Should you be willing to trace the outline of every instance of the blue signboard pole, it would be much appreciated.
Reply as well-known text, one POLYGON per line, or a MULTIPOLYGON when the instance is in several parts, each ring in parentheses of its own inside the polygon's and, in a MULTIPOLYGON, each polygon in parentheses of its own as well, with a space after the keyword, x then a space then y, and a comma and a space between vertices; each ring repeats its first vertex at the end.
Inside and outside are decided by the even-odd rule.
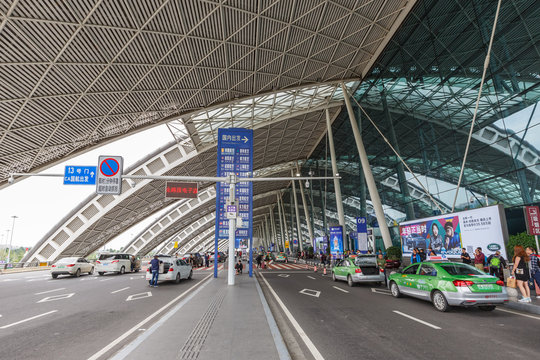
MULTIPOLYGON (((223 129, 219 128, 218 133, 217 162, 217 177, 226 177, 234 173, 239 180, 235 187, 235 198, 238 209, 238 216, 242 219, 243 227, 237 228, 235 236, 235 247, 249 245, 249 275, 252 276, 252 271, 253 221, 252 217, 253 201, 253 187, 252 182, 242 182, 240 178, 252 177, 253 167, 253 131, 248 129, 234 128, 223 129)), ((215 251, 217 252, 218 243, 220 239, 228 239, 229 220, 226 219, 226 213, 224 207, 229 196, 229 188, 228 184, 222 183, 217 183, 216 212, 215 251)), ((214 276, 217 277, 217 263, 215 263, 214 276)), ((227 255, 234 257, 234 253, 227 255)))

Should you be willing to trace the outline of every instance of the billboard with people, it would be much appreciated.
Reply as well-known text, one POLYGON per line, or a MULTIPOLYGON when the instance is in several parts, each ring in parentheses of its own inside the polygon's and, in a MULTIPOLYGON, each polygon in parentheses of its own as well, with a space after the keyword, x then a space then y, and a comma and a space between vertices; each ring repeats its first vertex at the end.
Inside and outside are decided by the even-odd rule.
POLYGON ((447 214, 400 223, 400 234, 403 256, 409 256, 415 248, 423 249, 428 256, 430 247, 438 255, 445 255, 449 258, 460 258, 462 248, 466 248, 467 252, 474 253, 474 249, 481 247, 486 257, 498 250, 506 258, 505 247, 505 242, 508 236, 502 205, 496 205, 455 213, 447 214))

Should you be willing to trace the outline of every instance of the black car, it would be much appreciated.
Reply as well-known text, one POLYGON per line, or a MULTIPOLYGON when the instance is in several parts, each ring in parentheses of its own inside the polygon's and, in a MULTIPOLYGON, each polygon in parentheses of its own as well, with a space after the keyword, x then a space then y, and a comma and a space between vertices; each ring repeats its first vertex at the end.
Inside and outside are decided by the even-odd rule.
POLYGON ((191 258, 192 257, 193 257, 193 261, 192 266, 195 267, 200 267, 204 266, 204 258, 201 254, 197 253, 189 253, 185 255, 185 261, 189 262, 191 258))

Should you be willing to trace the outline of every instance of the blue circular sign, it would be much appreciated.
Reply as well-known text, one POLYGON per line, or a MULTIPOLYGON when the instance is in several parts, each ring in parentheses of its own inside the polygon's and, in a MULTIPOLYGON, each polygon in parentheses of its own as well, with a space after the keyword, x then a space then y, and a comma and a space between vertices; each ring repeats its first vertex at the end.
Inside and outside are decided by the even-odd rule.
POLYGON ((115 175, 119 172, 120 166, 117 160, 116 160, 112 158, 108 158, 104 160, 103 160, 100 165, 100 171, 103 175, 107 177, 111 177, 115 175))

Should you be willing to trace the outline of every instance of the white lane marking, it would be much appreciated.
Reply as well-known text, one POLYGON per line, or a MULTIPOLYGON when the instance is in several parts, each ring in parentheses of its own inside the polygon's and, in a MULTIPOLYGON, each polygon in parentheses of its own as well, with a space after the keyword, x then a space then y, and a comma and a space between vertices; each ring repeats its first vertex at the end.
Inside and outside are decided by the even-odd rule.
POLYGON ((310 296, 317 297, 317 298, 319 297, 321 292, 316 290, 308 289, 304 289, 300 291, 299 292, 299 293, 310 296))
POLYGON ((336 286, 331 286, 334 288, 340 291, 347 293, 349 293, 349 291, 348 291, 336 286))
POLYGON ((42 281, 46 279, 44 278, 38 278, 40 279, 35 279, 25 280, 28 282, 42 281))
POLYGON ((316 360, 324 360, 324 358, 307 335, 282 301, 274 290, 270 285, 262 273, 260 273, 261 277, 283 311, 301 338, 304 342, 306 346, 310 351, 313 356, 316 360))
POLYGON ((45 291, 33 294, 36 295, 40 295, 52 292, 63 290, 65 290, 65 288, 57 288, 59 289, 48 290, 50 291, 45 291))
POLYGON ((112 291, 111 294, 117 293, 130 288, 131 287, 127 287, 114 291, 112 291))
POLYGON ((187 294, 189 294, 194 289, 202 284, 214 274, 209 274, 199 282, 169 302, 146 318, 144 319, 122 335, 94 354, 87 360, 96 360, 109 351, 119 343, 129 336, 162 312, 187 294))
POLYGON ((2 282, 6 282, 19 280, 21 279, 3 279, 2 282))
POLYGON ((441 329, 441 328, 437 326, 422 320, 421 320, 409 315, 396 310, 393 310, 393 312, 400 315, 405 317, 422 324, 432 328, 435 329, 441 329))
POLYGON ((44 298, 36 302, 37 303, 39 303, 53 301, 65 299, 72 297, 75 293, 68 293, 70 294, 65 294, 57 295, 49 297, 44 298))
POLYGON ((104 279, 100 280, 101 282, 105 281, 112 280, 112 278, 106 278, 108 279, 104 279))
POLYGON ((0 329, 4 329, 29 321, 33 320, 37 318, 51 314, 56 312, 59 310, 54 310, 38 315, 37 315, 33 317, 22 320, 17 322, 0 327, 0 329))
POLYGON ((538 317, 530 315, 520 313, 512 311, 511 311, 497 307, 496 310, 513 314, 518 315, 525 317, 531 318, 536 320, 540 320, 540 317, 538 317))
POLYGON ((387 295, 392 296, 392 294, 387 290, 372 288, 371 287, 371 291, 374 293, 387 295))
POLYGON ((26 279, 35 279, 49 277, 49 275, 41 275, 39 276, 28 276, 24 278, 26 279))
POLYGON ((153 296, 151 292, 143 292, 145 293, 140 293, 131 295, 127 297, 125 301, 131 301, 145 298, 153 296))
POLYGON ((290 276, 289 274, 278 274, 279 278, 280 277, 286 278, 290 276))
POLYGON ((315 280, 315 278, 311 276, 306 276, 309 278, 315 280))

